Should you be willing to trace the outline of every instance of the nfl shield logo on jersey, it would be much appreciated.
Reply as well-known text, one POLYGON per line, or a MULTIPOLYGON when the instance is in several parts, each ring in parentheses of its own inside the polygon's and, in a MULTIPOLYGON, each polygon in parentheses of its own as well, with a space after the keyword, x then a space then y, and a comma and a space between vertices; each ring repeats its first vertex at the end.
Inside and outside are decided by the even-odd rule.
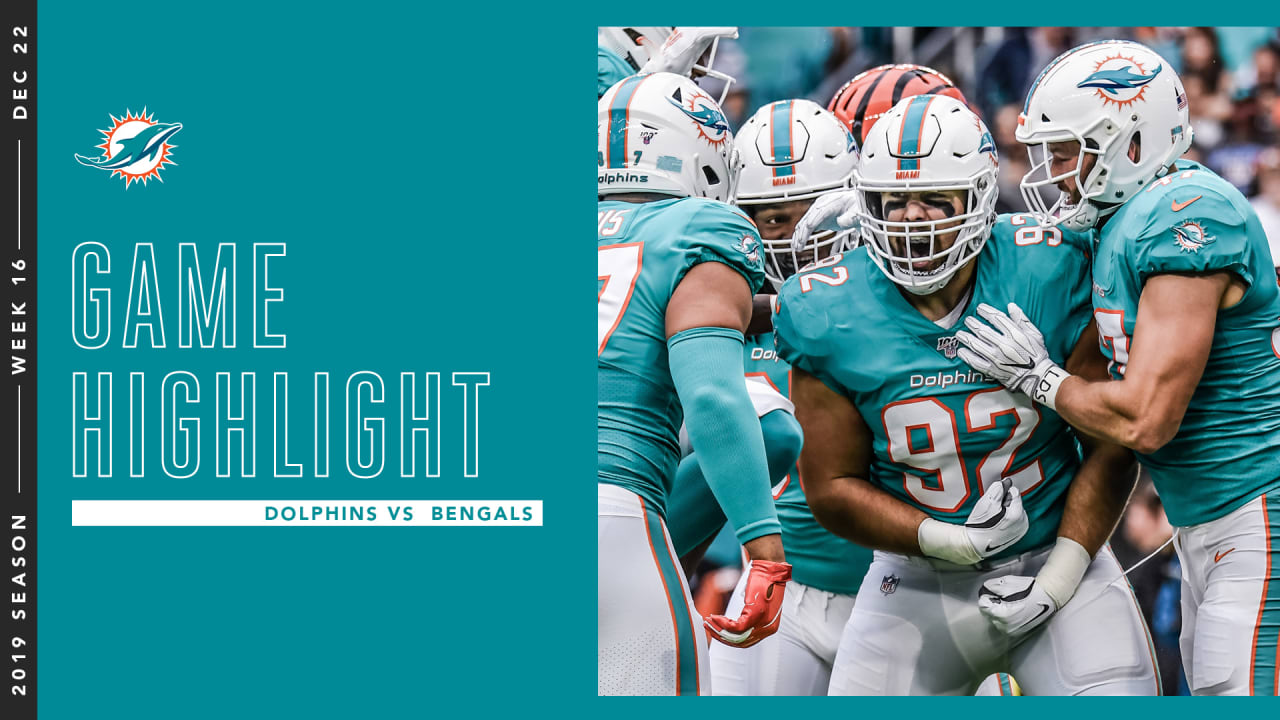
POLYGON ((882 578, 881 591, 886 596, 895 592, 900 581, 900 577, 893 575, 887 575, 882 578))
POLYGON ((942 353, 947 359, 955 359, 957 356, 957 351, 959 343, 958 339, 954 335, 947 337, 942 337, 938 339, 936 348, 938 352, 942 353))

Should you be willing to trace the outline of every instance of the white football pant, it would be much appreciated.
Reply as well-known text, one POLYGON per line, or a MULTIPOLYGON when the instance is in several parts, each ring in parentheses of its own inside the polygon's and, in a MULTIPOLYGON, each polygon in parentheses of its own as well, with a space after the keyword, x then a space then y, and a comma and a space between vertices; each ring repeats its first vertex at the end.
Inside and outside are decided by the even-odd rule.
POLYGON ((709 694, 711 681, 705 633, 663 520, 639 495, 614 485, 598 483, 598 691, 600 695, 638 695, 709 694))
POLYGON ((1214 521, 1177 530, 1175 545, 1182 568, 1181 598, 1182 620, 1180 643, 1183 667, 1193 695, 1277 695, 1277 638, 1280 634, 1280 558, 1275 553, 1280 547, 1280 491, 1273 491, 1214 521))
POLYGON ((1151 641, 1134 595, 1108 545, 1096 555, 1073 599, 1046 622, 1011 648, 1009 641, 980 613, 976 599, 983 581, 1007 575, 1035 576, 1050 552, 1050 547, 986 565, 981 570, 924 558, 876 552, 841 640, 831 678, 830 695, 972 695, 984 677, 997 672, 1013 674, 1025 695, 1159 695, 1158 673, 1151 641))

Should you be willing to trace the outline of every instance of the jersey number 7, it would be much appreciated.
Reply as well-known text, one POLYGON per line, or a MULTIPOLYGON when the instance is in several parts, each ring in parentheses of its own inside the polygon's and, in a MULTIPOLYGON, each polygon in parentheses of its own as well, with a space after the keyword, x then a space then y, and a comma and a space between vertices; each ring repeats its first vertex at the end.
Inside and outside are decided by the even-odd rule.
POLYGON ((643 244, 638 242, 598 247, 598 280, 599 284, 598 299, 598 356, 603 353, 609 339, 620 323, 630 301, 642 266, 643 244))

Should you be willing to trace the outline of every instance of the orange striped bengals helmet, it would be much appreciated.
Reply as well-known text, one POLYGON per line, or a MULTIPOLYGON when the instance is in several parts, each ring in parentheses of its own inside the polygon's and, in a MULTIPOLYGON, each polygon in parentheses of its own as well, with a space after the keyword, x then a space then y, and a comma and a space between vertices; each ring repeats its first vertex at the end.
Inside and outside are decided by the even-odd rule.
POLYGON ((874 122, 905 98, 925 94, 936 94, 951 97, 968 104, 963 94, 948 77, 928 67, 910 64, 887 64, 865 71, 846 83, 833 97, 828 107, 850 130, 860 152, 874 122))

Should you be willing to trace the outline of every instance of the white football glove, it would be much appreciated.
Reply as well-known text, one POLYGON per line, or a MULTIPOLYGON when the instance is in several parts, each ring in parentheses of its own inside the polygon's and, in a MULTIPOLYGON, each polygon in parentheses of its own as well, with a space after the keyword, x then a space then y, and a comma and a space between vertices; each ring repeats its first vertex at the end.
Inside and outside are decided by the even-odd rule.
POLYGON ((688 77, 699 59, 717 38, 730 38, 735 39, 739 36, 737 27, 677 27, 657 51, 650 58, 640 70, 639 73, 669 72, 688 77))
POLYGON ((1011 547, 1025 535, 1029 526, 1029 520, 1024 510, 1018 488, 1014 487, 1011 479, 1005 478, 999 483, 993 484, 978 501, 963 525, 958 525, 927 518, 918 526, 918 542, 923 554, 961 565, 971 565, 1011 547))
POLYGON ((1006 576, 985 581, 979 592, 978 603, 980 610, 999 631, 1016 641, 1044 623, 1071 599, 1092 562, 1091 556, 1083 546, 1066 537, 1059 537, 1036 577, 1006 576))
POLYGON ((1060 607, 1035 581, 1036 578, 1010 575, 986 581, 979 591, 978 604, 981 612, 998 630, 1014 641, 1021 638, 1048 620, 1060 607))
POLYGON ((1008 314, 984 303, 978 306, 977 311, 990 325, 985 324, 974 317, 966 318, 965 324, 971 332, 959 331, 955 336, 964 347, 958 350, 959 357, 977 371, 999 382, 1009 389, 1021 392, 1044 405, 1054 408, 1058 388, 1069 375, 1050 359, 1041 333, 1016 303, 1010 303, 1008 314))
POLYGON ((804 215, 796 224, 793 234, 792 250, 799 253, 807 247, 813 234, 826 231, 835 232, 855 228, 859 225, 858 214, 859 203, 857 191, 828 192, 816 198, 804 215))

